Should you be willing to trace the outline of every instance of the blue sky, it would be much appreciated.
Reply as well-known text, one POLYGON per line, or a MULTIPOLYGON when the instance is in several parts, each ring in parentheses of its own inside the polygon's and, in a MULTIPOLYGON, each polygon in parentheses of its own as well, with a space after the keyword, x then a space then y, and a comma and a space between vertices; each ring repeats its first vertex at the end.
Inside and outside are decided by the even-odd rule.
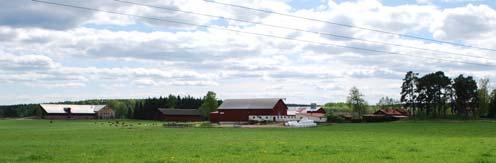
MULTIPOLYGON (((201 97, 208 91, 216 91, 220 99, 276 97, 286 98, 288 103, 319 103, 344 101, 350 88, 356 85, 369 103, 376 103, 383 95, 398 98, 403 75, 410 70, 423 74, 441 70, 453 77, 461 73, 496 80, 496 58, 494 52, 390 35, 364 30, 360 30, 273 14, 262 13, 195 0, 147 0, 134 2, 273 25, 389 43, 385 44, 346 39, 339 39, 317 34, 238 22, 123 3, 111 0, 77 1, 48 0, 57 3, 63 3, 115 12, 216 27, 322 43, 367 48, 400 54, 374 53, 305 42, 258 36, 215 29, 209 29, 126 16, 68 8, 25 0, 4 2, 0 9, 0 93, 0 104, 34 103, 101 98, 141 98, 163 96, 170 94, 191 95, 201 97), (435 50, 444 52, 435 52, 395 46, 390 43, 435 50)), ((220 2, 230 3, 294 15, 399 33, 495 49, 496 19, 495 1, 483 0, 408 0, 404 1, 390 0, 323 1, 311 0, 256 0, 244 1, 216 0, 220 2)))

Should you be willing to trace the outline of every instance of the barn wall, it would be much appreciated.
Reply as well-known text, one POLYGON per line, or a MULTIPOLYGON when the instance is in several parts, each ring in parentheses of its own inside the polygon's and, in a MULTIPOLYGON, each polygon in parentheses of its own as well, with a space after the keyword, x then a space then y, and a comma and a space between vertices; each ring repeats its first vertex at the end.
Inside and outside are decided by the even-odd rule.
POLYGON ((217 111, 219 111, 219 121, 248 121, 249 115, 276 115, 272 109, 222 109, 217 111))
POLYGON ((327 117, 325 116, 314 116, 307 114, 296 114, 296 118, 300 120, 301 119, 305 118, 311 120, 313 120, 315 122, 327 122, 327 117))
POLYGON ((95 119, 95 115, 93 114, 72 114, 70 118, 68 116, 68 114, 47 114, 43 116, 44 119, 95 119))
POLYGON ((108 119, 115 118, 115 113, 110 107, 106 107, 102 109, 97 112, 97 117, 100 119, 108 119))
POLYGON ((216 112, 212 112, 209 114, 210 118, 210 122, 213 123, 218 123, 219 121, 219 114, 217 110, 216 112))
POLYGON ((197 115, 162 115, 162 120, 167 121, 180 121, 184 122, 195 121, 201 121, 203 120, 201 116, 197 115))
POLYGON ((220 109, 218 110, 219 114, 218 120, 221 121, 235 122, 240 121, 248 121, 249 119, 249 115, 287 115, 287 107, 282 100, 279 100, 274 107, 275 108, 269 109, 220 109))
POLYGON ((281 100, 279 100, 274 107, 274 114, 271 115, 287 115, 287 112, 288 108, 285 103, 281 100))

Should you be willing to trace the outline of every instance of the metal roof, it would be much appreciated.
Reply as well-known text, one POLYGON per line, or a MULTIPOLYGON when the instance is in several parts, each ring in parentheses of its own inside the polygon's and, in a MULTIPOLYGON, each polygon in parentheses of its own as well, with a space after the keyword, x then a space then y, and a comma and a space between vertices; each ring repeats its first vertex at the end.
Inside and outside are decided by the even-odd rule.
POLYGON ((218 109, 273 109, 279 100, 283 100, 280 98, 259 98, 255 99, 228 99, 224 100, 222 104, 220 105, 218 109))
POLYGON ((76 105, 58 104, 40 104, 40 105, 48 114, 53 113, 66 113, 64 110, 64 108, 70 108, 71 110, 71 114, 93 114, 104 108, 107 105, 76 105))
POLYGON ((391 115, 400 115, 398 116, 404 115, 408 115, 408 112, 406 110, 400 109, 394 109, 391 108, 387 109, 381 109, 375 112, 374 114, 378 114, 391 115))
POLYGON ((163 114, 168 115, 201 115, 200 111, 197 109, 178 109, 162 108, 157 109, 163 114))

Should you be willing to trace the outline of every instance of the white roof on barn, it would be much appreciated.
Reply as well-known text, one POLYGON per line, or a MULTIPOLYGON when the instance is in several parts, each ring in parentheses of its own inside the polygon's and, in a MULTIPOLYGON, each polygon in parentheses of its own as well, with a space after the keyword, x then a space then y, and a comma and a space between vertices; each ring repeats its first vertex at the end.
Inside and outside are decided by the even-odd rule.
POLYGON ((254 99, 228 99, 224 100, 222 104, 220 105, 218 109, 273 109, 279 100, 283 100, 280 98, 258 98, 254 99))
POLYGON ((43 109, 48 113, 66 113, 64 110, 64 108, 70 108, 72 114, 93 114, 104 108, 107 105, 75 105, 57 104, 40 104, 43 109))

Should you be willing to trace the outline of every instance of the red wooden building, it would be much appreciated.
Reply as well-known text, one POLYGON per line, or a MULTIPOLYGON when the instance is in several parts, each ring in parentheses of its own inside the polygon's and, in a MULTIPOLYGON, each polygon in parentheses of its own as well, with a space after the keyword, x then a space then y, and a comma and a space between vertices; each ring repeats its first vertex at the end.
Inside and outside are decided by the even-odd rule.
POLYGON ((161 120, 170 121, 178 121, 182 122, 195 121, 202 121, 203 119, 199 110, 197 109, 171 109, 159 108, 158 110, 160 111, 161 115, 161 120))
POLYGON ((374 111, 374 115, 378 115, 391 116, 408 116, 408 111, 407 111, 404 109, 397 109, 390 108, 386 109, 381 109, 375 112, 374 111))
POLYGON ((256 99, 228 99, 224 100, 222 104, 219 107, 217 112, 213 112, 209 115, 212 122, 245 122, 249 121, 249 115, 271 115, 280 116, 287 115, 288 108, 282 99, 278 98, 260 98, 256 99))
POLYGON ((403 109, 394 109, 391 108, 387 109, 382 109, 377 111, 372 114, 364 115, 363 118, 365 121, 370 122, 371 122, 392 121, 404 119, 408 118, 409 115, 407 110, 403 109))

